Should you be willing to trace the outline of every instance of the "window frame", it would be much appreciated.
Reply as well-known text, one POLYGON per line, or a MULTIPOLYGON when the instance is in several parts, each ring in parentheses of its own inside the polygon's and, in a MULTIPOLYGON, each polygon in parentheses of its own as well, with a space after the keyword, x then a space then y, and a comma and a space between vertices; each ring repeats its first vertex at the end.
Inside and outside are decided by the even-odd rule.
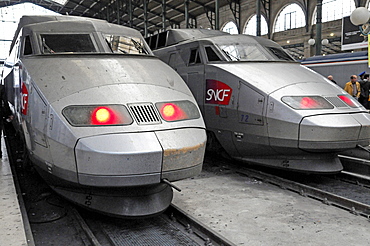
POLYGON ((188 61, 188 65, 187 63, 188 66, 192 66, 200 64, 204 64, 203 60, 204 60, 201 56, 200 47, 194 47, 196 48, 192 48, 188 49, 190 50, 188 61), (195 51, 195 54, 194 61, 191 60, 193 51, 195 51), (199 59, 199 63, 198 61, 199 59))

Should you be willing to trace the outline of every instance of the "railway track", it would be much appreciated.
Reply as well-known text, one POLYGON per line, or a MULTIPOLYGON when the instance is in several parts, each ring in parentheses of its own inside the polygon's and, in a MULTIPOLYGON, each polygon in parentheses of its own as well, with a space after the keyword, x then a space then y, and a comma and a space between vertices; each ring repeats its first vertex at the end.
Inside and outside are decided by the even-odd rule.
POLYGON ((370 197, 368 188, 362 186, 360 182, 353 183, 343 182, 343 179, 337 178, 345 176, 343 175, 330 177, 324 176, 308 177, 310 178, 300 176, 300 178, 295 175, 294 179, 285 177, 284 178, 259 171, 251 169, 242 169, 237 172, 259 180, 276 185, 284 189, 287 189, 298 193, 303 196, 310 197, 319 200, 328 205, 333 205, 347 210, 357 215, 362 215, 370 219, 370 197))
POLYGON ((188 246, 195 245, 215 246, 220 245, 228 246, 234 244, 211 230, 174 205, 170 206, 163 214, 150 218, 130 220, 109 217, 81 209, 68 202, 53 192, 27 161, 20 141, 10 126, 5 130, 10 162, 17 179, 24 202, 24 217, 29 226, 33 244, 38 246, 49 245, 59 245, 80 246, 91 245, 95 246, 106 245, 118 246, 125 245, 184 245, 188 246))
POLYGON ((75 215, 88 238, 91 244, 95 246, 106 245, 112 245, 116 246, 127 245, 187 245, 203 245, 208 246, 215 245, 233 245, 233 244, 195 220, 172 204, 168 210, 164 213, 158 216, 151 218, 132 220, 125 220, 117 218, 111 218, 100 215, 92 215, 91 212, 74 210, 75 215))
MULTIPOLYGON (((35 245, 66 244, 71 246, 98 245, 233 245, 233 243, 218 235, 177 207, 172 206, 163 214, 157 217, 138 220, 127 220, 111 218, 81 209, 75 207, 52 192, 44 182, 30 166, 23 162, 23 150, 18 147, 23 145, 18 143, 12 132, 7 132, 7 144, 12 153, 10 157, 14 167, 17 169, 18 179, 21 183, 27 182, 32 189, 22 191, 34 239, 35 245)), ((370 178, 366 175, 367 163, 366 159, 359 160, 354 164, 350 161, 353 165, 346 164, 346 170, 338 175, 309 175, 278 171, 273 169, 247 168, 241 163, 213 157, 209 155, 205 158, 219 165, 229 172, 234 172, 299 193, 304 196, 320 200, 324 203, 342 208, 354 214, 364 216, 370 219, 370 198, 369 194, 370 178), (365 163, 361 168, 361 163, 365 163)))
POLYGON ((304 196, 319 200, 326 204, 336 206, 349 211, 354 214, 364 216, 370 219, 370 182, 369 161, 365 159, 356 157, 356 162, 353 161, 355 157, 340 156, 342 160, 346 159, 344 171, 339 174, 333 175, 317 175, 292 172, 284 170, 279 170, 257 166, 246 168, 244 163, 228 161, 227 168, 243 175, 268 183, 278 186, 283 189, 290 190, 304 196))

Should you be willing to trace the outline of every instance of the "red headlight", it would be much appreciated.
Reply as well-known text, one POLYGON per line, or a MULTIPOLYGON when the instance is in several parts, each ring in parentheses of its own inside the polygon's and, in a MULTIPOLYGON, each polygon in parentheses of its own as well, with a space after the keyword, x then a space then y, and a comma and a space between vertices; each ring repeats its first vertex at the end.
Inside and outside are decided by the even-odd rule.
POLYGON ((200 117, 199 111, 195 104, 189 101, 178 101, 176 102, 171 102, 157 103, 156 105, 162 117, 165 121, 175 121, 191 119, 195 119, 200 117))
POLYGON ((97 107, 93 112, 91 116, 91 123, 94 125, 114 124, 119 121, 115 112, 111 109, 107 107, 97 107))
POLYGON ((128 111, 125 106, 121 105, 94 106, 88 105, 90 106, 68 106, 63 109, 62 113, 69 123, 74 126, 81 126, 104 125, 128 125, 132 123, 132 119, 128 111))
POLYGON ((356 105, 356 103, 353 98, 349 97, 351 96, 343 95, 338 95, 339 98, 345 103, 349 106, 352 107, 358 107, 358 105, 356 105))
POLYGON ((175 104, 171 103, 166 103, 161 107, 160 112, 165 121, 172 121, 186 119, 187 117, 186 113, 179 107, 175 104))
POLYGON ((333 109, 334 107, 333 105, 329 103, 326 99, 320 96, 286 96, 281 99, 284 103, 295 109, 333 109))
POLYGON ((312 108, 317 108, 319 103, 314 99, 309 97, 303 97, 301 100, 300 104, 300 108, 304 109, 307 108, 307 109, 312 108))

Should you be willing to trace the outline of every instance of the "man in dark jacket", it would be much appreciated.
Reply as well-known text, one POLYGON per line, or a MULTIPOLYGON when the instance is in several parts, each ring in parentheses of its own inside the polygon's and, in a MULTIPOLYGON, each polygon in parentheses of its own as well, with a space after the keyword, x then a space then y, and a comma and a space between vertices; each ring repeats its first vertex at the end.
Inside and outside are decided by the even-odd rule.
POLYGON ((360 96, 359 101, 366 109, 369 109, 369 102, 368 104, 369 97, 370 83, 369 78, 369 74, 364 74, 363 79, 364 80, 360 80, 361 92, 360 96))
POLYGON ((2 85, 0 85, 0 158, 2 158, 1 141, 1 134, 3 130, 4 122, 5 118, 7 121, 11 121, 13 119, 13 115, 11 115, 11 110, 10 110, 8 102, 6 98, 4 86, 2 85))
POLYGON ((327 77, 328 79, 329 80, 335 84, 337 84, 335 80, 334 80, 332 75, 330 75, 327 77))

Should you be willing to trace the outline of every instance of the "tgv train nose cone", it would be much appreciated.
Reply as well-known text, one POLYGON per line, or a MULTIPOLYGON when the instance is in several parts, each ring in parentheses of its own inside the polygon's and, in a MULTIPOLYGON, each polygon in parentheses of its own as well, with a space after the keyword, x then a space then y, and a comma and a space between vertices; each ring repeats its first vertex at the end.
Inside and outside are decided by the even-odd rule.
POLYGON ((355 148, 357 144, 363 145, 367 145, 369 141, 370 135, 369 123, 370 121, 370 115, 365 113, 359 113, 357 114, 333 114, 309 116, 304 118, 300 124, 299 137, 299 148, 306 150, 315 151, 342 150, 350 148, 355 148))
POLYGON ((61 195, 85 208, 99 211, 104 214, 117 217, 132 218, 152 216, 160 213, 167 209, 171 202, 173 197, 173 192, 170 186, 163 183, 155 185, 129 188, 105 189, 99 190, 81 189, 72 191, 61 187, 52 187, 55 191, 61 195))
POLYGON ((142 133, 111 134, 84 138, 79 140, 75 149, 77 164, 79 183, 83 185, 100 186, 113 186, 111 187, 123 186, 146 185, 160 182, 160 175, 162 167, 162 148, 156 137, 154 132, 145 132, 142 133))

